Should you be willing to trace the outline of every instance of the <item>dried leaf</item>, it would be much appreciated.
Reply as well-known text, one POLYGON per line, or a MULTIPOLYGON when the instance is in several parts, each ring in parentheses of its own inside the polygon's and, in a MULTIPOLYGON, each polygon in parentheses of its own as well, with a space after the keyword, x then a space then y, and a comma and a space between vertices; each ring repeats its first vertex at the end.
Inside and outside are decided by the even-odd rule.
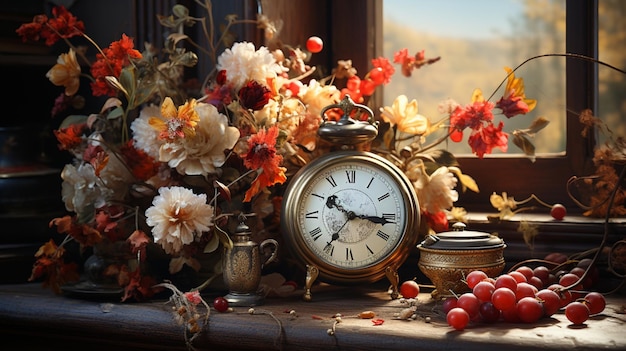
POLYGON ((227 186, 220 182, 216 180, 214 180, 213 185, 217 190, 218 188, 219 195, 221 196, 228 201, 231 201, 231 194, 230 190, 227 186))
POLYGON ((528 129, 528 133, 534 134, 538 132, 542 129, 546 127, 550 122, 544 117, 540 116, 533 120, 531 124, 528 129))
POLYGON ((210 253, 215 251, 219 247, 220 239, 218 235, 213 235, 211 238, 211 239, 206 245, 203 252, 206 253, 210 253))
POLYGON ((363 311, 358 314, 358 317, 362 319, 370 319, 375 317, 376 315, 377 314, 373 311, 363 311))
POLYGON ((539 234, 538 230, 538 226, 536 224, 532 224, 526 221, 521 221, 518 228, 518 231, 522 232, 524 241, 527 246, 532 250, 534 246, 533 241, 534 243, 534 237, 538 235, 539 234))
POLYGON ((535 156, 535 147, 531 141, 527 139, 524 135, 514 133, 514 137, 513 141, 515 145, 519 147, 529 158, 532 162, 535 162, 536 157, 535 156))
POLYGON ((479 189, 477 184, 474 179, 470 176, 462 173, 462 172, 459 167, 455 167, 451 166, 453 167, 448 167, 451 172, 452 172, 456 175, 460 182, 462 186, 462 191, 464 192, 468 189, 476 193, 479 193, 479 189))

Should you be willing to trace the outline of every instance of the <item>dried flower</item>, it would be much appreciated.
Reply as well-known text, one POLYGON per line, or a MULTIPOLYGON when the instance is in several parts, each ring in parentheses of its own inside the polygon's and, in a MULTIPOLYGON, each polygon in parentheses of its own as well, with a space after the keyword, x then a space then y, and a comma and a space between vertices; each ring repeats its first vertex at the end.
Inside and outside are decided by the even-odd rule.
POLYGON ((168 254, 177 254, 181 253, 183 246, 199 240, 203 233, 209 231, 213 221, 213 208, 207 203, 206 194, 195 194, 189 189, 182 187, 161 187, 159 190, 159 195, 154 198, 152 205, 146 211, 146 222, 149 226, 153 227, 152 232, 155 242, 160 244, 168 254))

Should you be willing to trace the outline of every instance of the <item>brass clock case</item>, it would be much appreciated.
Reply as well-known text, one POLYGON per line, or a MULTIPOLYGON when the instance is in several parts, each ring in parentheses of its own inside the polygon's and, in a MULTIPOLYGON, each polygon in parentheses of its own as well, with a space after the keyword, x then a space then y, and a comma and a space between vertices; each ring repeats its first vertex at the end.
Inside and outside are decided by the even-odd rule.
MULTIPOLYGON (((315 267, 319 274, 319 279, 325 282, 342 285, 349 285, 373 282, 380 280, 391 270, 395 271, 407 258, 411 251, 416 247, 420 220, 419 207, 416 194, 411 183, 403 173, 389 161, 378 155, 364 151, 347 150, 332 152, 317 159, 300 169, 289 183, 283 201, 281 213, 281 227, 285 241, 285 245, 290 251, 295 259, 302 261, 309 267, 315 267), (398 193, 393 195, 397 200, 401 209, 405 214, 402 220, 395 224, 394 228, 398 232, 391 246, 382 251, 374 261, 354 266, 347 266, 332 264, 319 255, 304 237, 311 234, 305 231, 303 221, 310 221, 315 219, 306 218, 303 202, 311 185, 333 169, 348 165, 359 167, 370 170, 371 174, 380 173, 384 179, 389 181, 398 193)), ((319 218, 321 226, 324 218, 319 218)), ((376 235, 375 229, 370 235, 376 235)))

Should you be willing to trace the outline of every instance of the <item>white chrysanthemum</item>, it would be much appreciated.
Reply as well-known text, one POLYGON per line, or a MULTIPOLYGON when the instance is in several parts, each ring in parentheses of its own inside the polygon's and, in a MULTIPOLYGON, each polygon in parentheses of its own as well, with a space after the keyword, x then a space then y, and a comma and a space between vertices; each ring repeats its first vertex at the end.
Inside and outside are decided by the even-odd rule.
POLYGON ((145 211, 147 225, 153 227, 152 232, 155 242, 161 245, 167 254, 175 254, 180 253, 184 245, 200 240, 202 233, 208 231, 213 223, 213 207, 206 203, 206 194, 194 194, 189 188, 174 186, 176 187, 163 187, 159 189, 159 194, 153 199, 152 206, 145 211))
POLYGON ((316 115, 320 115, 321 110, 325 107, 329 105, 338 103, 340 100, 340 92, 335 85, 322 85, 316 80, 313 79, 309 81, 308 85, 303 86, 300 90, 299 95, 302 101, 308 108, 308 112, 316 115))
MULTIPOLYGON (((277 116, 278 116, 279 104, 276 100, 270 99, 266 105, 261 109, 253 112, 254 118, 257 124, 261 126, 270 126, 275 124, 277 116)), ((281 115, 281 119, 285 118, 281 115)))
POLYGON ((266 78, 275 78, 278 73, 282 73, 282 68, 276 61, 274 57, 266 47, 262 46, 256 51, 254 44, 249 42, 236 42, 230 49, 226 49, 218 58, 217 65, 217 70, 225 70, 227 79, 233 86, 236 91, 245 85, 248 81, 253 80, 263 85, 267 86, 266 78))
POLYGON ((240 137, 239 130, 235 127, 229 126, 227 117, 217 111, 215 106, 204 103, 198 103, 196 109, 200 119, 195 129, 195 135, 177 139, 162 145, 159 151, 159 161, 168 163, 170 167, 175 168, 179 174, 188 175, 204 175, 213 174, 225 163, 225 155, 224 150, 231 149, 240 137))
POLYGON ((92 165, 84 163, 82 163, 77 167, 71 164, 67 164, 62 171, 61 176, 63 180, 62 185, 62 199, 67 210, 79 213, 84 210, 88 210, 93 211, 94 208, 102 207, 113 194, 112 190, 107 188, 104 184, 102 179, 96 176, 92 165))
POLYGON ((451 208, 454 202, 458 200, 458 194, 455 188, 457 184, 457 178, 451 173, 447 167, 444 166, 439 168, 429 176, 425 174, 421 177, 414 184, 417 191, 418 199, 421 207, 430 213, 437 213, 442 210, 451 208))
POLYGON ((158 138, 159 132, 149 124, 149 119, 152 117, 160 118, 165 120, 161 115, 161 109, 157 106, 152 105, 142 109, 140 112, 139 117, 133 121, 130 127, 133 133, 134 144, 136 148, 142 150, 157 161, 159 157, 159 149, 164 142, 158 138))

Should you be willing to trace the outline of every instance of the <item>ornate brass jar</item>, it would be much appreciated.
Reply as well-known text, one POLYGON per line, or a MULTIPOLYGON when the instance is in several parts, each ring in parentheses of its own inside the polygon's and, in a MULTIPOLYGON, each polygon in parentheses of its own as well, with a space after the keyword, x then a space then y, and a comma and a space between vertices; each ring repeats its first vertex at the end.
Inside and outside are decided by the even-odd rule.
POLYGON ((244 223, 245 217, 241 217, 235 233, 233 235, 233 247, 229 249, 225 248, 222 257, 223 275, 225 284, 230 291, 225 297, 231 306, 252 306, 261 305, 264 299, 258 290, 263 266, 275 260, 277 256, 278 244, 276 240, 272 239, 267 239, 259 244, 251 240, 251 232, 249 227, 244 223), (266 246, 272 247, 271 254, 267 257, 263 257, 264 250, 266 246))
POLYGON ((474 270, 482 270, 490 277, 494 277, 500 274, 506 265, 503 254, 506 245, 502 239, 487 233, 475 231, 465 231, 464 223, 458 223, 453 226, 453 231, 429 235, 418 247, 420 254, 418 265, 420 270, 429 278, 435 287, 431 295, 434 299, 439 299, 468 292, 469 288, 463 280, 468 273, 474 270))

